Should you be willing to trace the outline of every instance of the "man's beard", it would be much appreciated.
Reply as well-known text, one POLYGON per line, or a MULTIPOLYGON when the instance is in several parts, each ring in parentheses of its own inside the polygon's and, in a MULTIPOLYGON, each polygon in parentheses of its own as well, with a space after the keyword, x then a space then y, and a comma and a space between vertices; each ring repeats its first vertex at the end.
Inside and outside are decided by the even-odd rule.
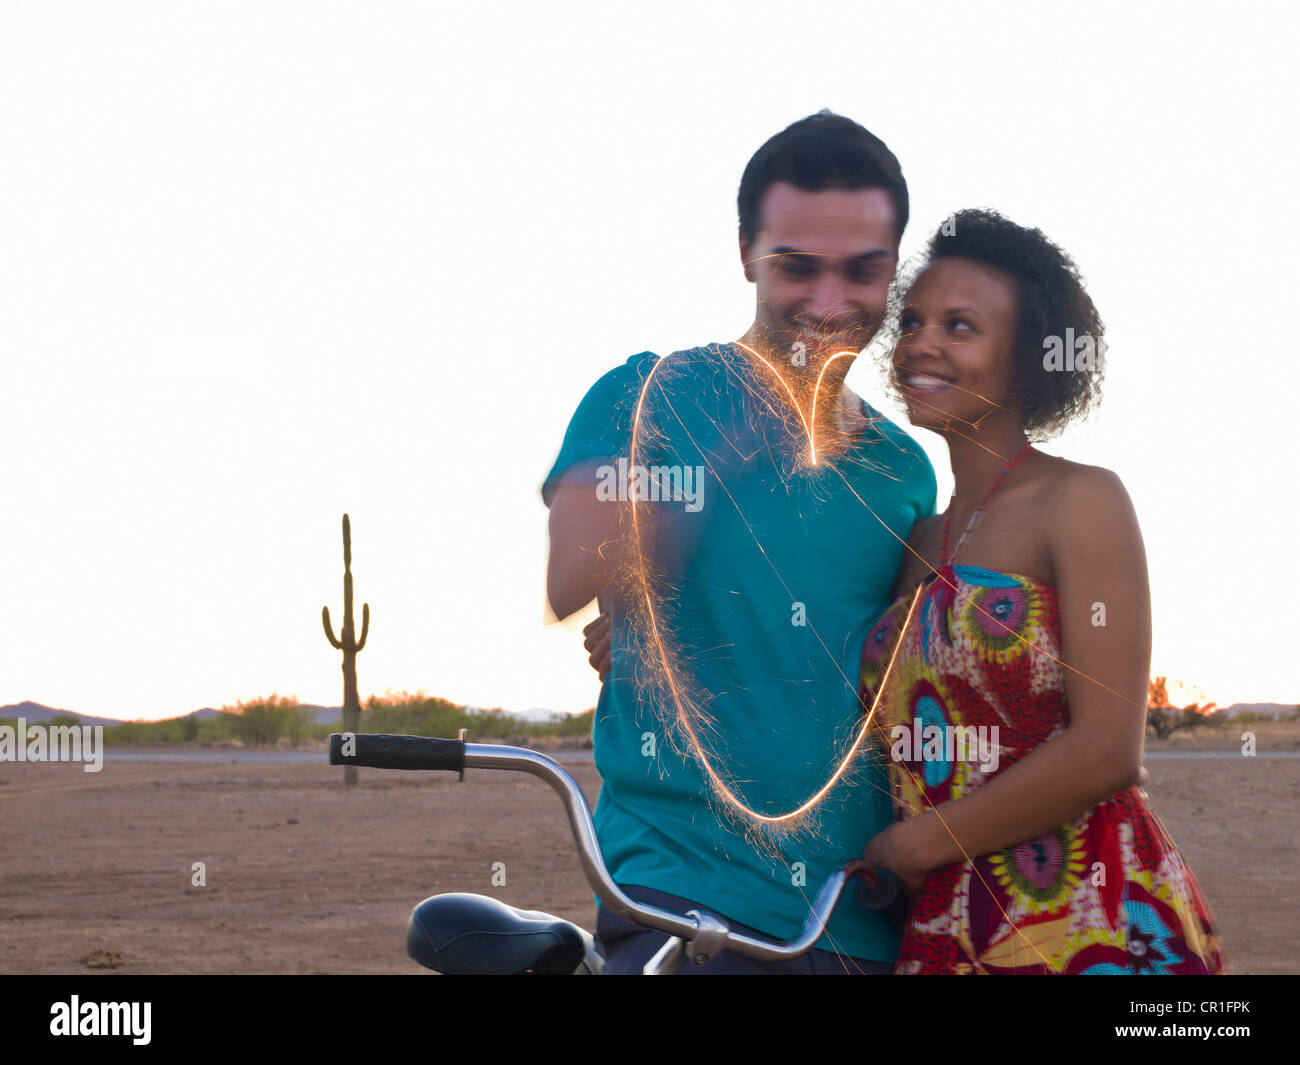
POLYGON ((784 384, 768 381, 774 390, 773 395, 783 404, 791 399, 806 419, 815 413, 822 434, 829 426, 825 423, 837 424, 841 393, 848 371, 876 332, 862 316, 850 325, 842 320, 831 329, 819 330, 816 336, 809 331, 806 323, 788 319, 762 325, 756 335, 754 351, 767 366, 763 373, 774 372, 784 384))
MULTIPOLYGON (((839 353, 846 352, 855 357, 871 342, 879 325, 864 318, 851 323, 840 323, 817 330, 802 322, 782 321, 768 325, 761 330, 759 337, 765 356, 781 366, 783 373, 797 378, 809 375, 815 378, 827 362, 839 353)), ((832 371, 844 363, 851 363, 851 358, 834 360, 832 371)))

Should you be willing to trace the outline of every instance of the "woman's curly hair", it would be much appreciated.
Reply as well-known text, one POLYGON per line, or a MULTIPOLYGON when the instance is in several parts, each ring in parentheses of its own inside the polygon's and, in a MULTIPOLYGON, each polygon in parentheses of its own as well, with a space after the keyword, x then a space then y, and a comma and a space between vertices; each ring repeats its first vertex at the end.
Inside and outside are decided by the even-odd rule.
POLYGON ((1070 422, 1088 415, 1099 404, 1104 352, 1104 326, 1099 313, 1084 288, 1079 271, 1068 255, 1037 229, 1022 228, 993 210, 967 209, 952 215, 931 238, 922 261, 901 272, 890 316, 896 324, 910 289, 925 268, 940 259, 958 257, 997 269, 1015 281, 1017 315, 1013 371, 1023 400, 1024 431, 1031 440, 1042 440, 1059 434, 1070 422), (1075 338, 1092 337, 1095 369, 1069 372, 1047 369, 1044 358, 1050 338, 1059 338, 1063 345, 1069 328, 1075 338))

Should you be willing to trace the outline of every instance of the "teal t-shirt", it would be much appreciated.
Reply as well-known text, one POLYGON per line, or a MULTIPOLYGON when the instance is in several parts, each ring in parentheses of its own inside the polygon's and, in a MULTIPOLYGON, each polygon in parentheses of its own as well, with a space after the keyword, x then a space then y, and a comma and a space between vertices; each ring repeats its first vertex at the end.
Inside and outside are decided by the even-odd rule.
MULTIPOLYGON (((737 346, 716 344, 660 358, 645 351, 601 377, 580 402, 541 493, 548 507, 564 473, 576 464, 602 459, 601 492, 657 492, 665 523, 649 573, 655 627, 645 626, 646 610, 612 605, 612 668, 598 700, 593 728, 595 764, 604 781, 593 820, 613 880, 676 894, 779 940, 796 936, 822 883, 893 818, 883 763, 867 743, 807 816, 780 828, 733 815, 703 766, 711 765, 739 802, 761 815, 776 818, 804 804, 833 776, 861 726, 857 679, 864 636, 887 607, 908 533, 916 520, 934 513, 936 481, 926 455, 907 434, 863 403, 869 426, 845 452, 811 465, 801 426, 737 346), (636 454, 631 453, 633 419, 637 421, 636 454), (637 483, 637 467, 654 476, 637 483)), ((818 947, 854 956, 892 963, 898 936, 878 913, 861 909, 847 891, 818 947)))

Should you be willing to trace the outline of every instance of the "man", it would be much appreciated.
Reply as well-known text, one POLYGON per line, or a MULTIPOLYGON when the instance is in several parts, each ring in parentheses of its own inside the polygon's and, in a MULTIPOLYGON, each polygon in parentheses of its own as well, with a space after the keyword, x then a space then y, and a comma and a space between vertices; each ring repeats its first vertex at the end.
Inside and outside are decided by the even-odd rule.
MULTIPOLYGON (((907 188, 897 161, 881 141, 849 119, 822 111, 773 136, 750 160, 739 188, 740 251, 745 277, 757 287, 755 320, 741 340, 658 357, 643 352, 601 377, 579 405, 541 495, 551 511, 547 593, 557 617, 567 617, 599 596, 610 613, 611 660, 594 719, 595 760, 604 781, 594 819, 612 878, 635 898, 681 912, 699 907, 769 938, 788 939, 800 930, 819 885, 892 819, 880 763, 847 756, 862 721, 855 680, 863 636, 886 607, 911 524, 934 512, 935 474, 918 445, 846 388, 844 374, 882 322, 908 212, 907 188), (795 813, 833 777, 836 783, 802 813, 795 813)), ((887 972, 897 951, 897 935, 880 914, 859 908, 847 892, 817 949, 796 962, 766 965, 727 953, 690 972, 887 972)), ((665 938, 600 908, 597 931, 610 973, 637 972, 665 938)))

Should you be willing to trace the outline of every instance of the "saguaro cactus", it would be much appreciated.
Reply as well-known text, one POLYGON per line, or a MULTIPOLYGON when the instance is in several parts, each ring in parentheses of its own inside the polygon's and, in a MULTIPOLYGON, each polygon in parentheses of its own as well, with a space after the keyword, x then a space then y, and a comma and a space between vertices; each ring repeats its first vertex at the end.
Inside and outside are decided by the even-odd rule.
MULTIPOLYGON (((353 590, 352 577, 350 570, 351 554, 350 520, 346 512, 342 520, 344 555, 344 616, 339 638, 334 638, 328 606, 323 607, 322 614, 323 627, 332 646, 343 651, 344 700, 343 707, 343 728, 345 732, 359 732, 360 710, 356 676, 356 654, 364 648, 368 632, 369 618, 369 604, 363 604, 363 623, 359 642, 354 636, 353 590)), ((344 777, 345 786, 355 785, 357 781, 356 766, 346 766, 344 777)))

